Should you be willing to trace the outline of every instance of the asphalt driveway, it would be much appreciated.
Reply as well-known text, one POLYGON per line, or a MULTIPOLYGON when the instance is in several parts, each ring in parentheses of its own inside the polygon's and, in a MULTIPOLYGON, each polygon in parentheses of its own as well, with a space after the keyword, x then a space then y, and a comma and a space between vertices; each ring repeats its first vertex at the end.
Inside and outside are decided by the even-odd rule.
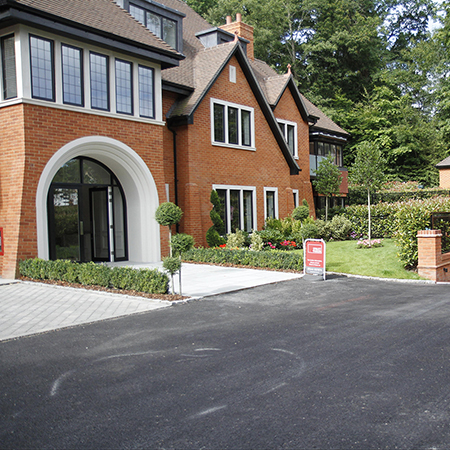
POLYGON ((0 440, 2 449, 389 449, 450 449, 450 286, 384 282, 335 276, 326 281, 294 280, 211 297, 198 301, 107 321, 0 342, 0 440))

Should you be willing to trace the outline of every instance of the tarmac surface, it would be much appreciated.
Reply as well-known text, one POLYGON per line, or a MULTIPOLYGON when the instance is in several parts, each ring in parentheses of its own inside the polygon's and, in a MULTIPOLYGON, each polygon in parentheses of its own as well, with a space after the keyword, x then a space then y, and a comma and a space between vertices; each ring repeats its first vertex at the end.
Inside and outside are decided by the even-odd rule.
MULTIPOLYGON (((0 279, 0 341, 62 328, 119 317, 131 314, 136 314, 170 306, 171 302, 83 289, 56 286, 39 283, 0 279)), ((182 293, 194 300, 204 297, 302 277, 297 273, 291 273, 182 263, 182 293)), ((137 268, 161 268, 161 264, 140 264, 126 263, 137 268)), ((174 278, 175 292, 180 293, 178 274, 174 278)))
POLYGON ((370 450, 375 449, 448 450, 450 446, 450 286, 356 278, 332 275, 323 280, 302 278, 235 291, 155 310, 2 341, 0 345, 0 441, 2 450, 43 449, 73 450, 150 449, 220 450, 289 449, 370 450))

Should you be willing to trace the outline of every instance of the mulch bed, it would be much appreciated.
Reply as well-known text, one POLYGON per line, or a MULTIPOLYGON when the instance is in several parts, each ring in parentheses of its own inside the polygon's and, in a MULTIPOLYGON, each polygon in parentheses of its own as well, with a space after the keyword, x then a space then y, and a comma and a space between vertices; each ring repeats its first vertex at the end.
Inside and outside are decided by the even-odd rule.
POLYGON ((83 285, 78 283, 71 283, 63 281, 57 280, 38 280, 25 277, 19 277, 23 281, 27 281, 67 287, 79 288, 91 290, 96 291, 100 291, 107 292, 115 294, 121 294, 152 299, 155 299, 167 301, 177 301, 184 300, 190 298, 187 296, 181 296, 178 294, 152 294, 128 290, 108 288, 100 286, 83 285))

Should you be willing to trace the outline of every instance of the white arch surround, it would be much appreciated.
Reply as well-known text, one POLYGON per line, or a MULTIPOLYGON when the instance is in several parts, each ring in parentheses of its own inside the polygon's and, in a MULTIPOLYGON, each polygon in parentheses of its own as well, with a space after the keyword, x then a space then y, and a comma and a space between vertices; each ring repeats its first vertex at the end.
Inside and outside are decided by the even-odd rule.
POLYGON ((113 171, 122 186, 125 196, 127 207, 128 252, 129 260, 135 262, 158 262, 161 258, 159 226, 154 218, 155 211, 159 204, 158 194, 156 184, 148 167, 139 155, 126 144, 111 138, 100 136, 90 136, 77 139, 65 145, 54 154, 45 167, 40 178, 36 195, 37 234, 38 256, 43 259, 49 259, 48 219, 47 210, 47 197, 52 180, 61 166, 73 158, 81 156, 89 157, 100 161, 113 171))

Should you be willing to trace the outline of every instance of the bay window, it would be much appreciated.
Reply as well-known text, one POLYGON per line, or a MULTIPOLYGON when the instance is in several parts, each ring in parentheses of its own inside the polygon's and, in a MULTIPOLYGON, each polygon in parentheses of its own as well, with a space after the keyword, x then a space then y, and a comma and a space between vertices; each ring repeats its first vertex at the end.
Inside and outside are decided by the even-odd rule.
POLYGON ((83 106, 84 101, 83 88, 83 78, 82 74, 83 72, 82 57, 83 53, 82 49, 63 44, 62 43, 61 48, 62 80, 63 88, 63 103, 79 106, 83 106))
POLYGON ((30 48, 31 70, 31 81, 32 97, 39 99, 53 101, 55 100, 54 77, 54 48, 53 41, 46 39, 30 35, 30 48))
POLYGON ((3 92, 3 99, 8 99, 17 97, 16 63, 15 58, 15 40, 14 35, 10 35, 2 38, 1 37, 2 70, 3 92))

